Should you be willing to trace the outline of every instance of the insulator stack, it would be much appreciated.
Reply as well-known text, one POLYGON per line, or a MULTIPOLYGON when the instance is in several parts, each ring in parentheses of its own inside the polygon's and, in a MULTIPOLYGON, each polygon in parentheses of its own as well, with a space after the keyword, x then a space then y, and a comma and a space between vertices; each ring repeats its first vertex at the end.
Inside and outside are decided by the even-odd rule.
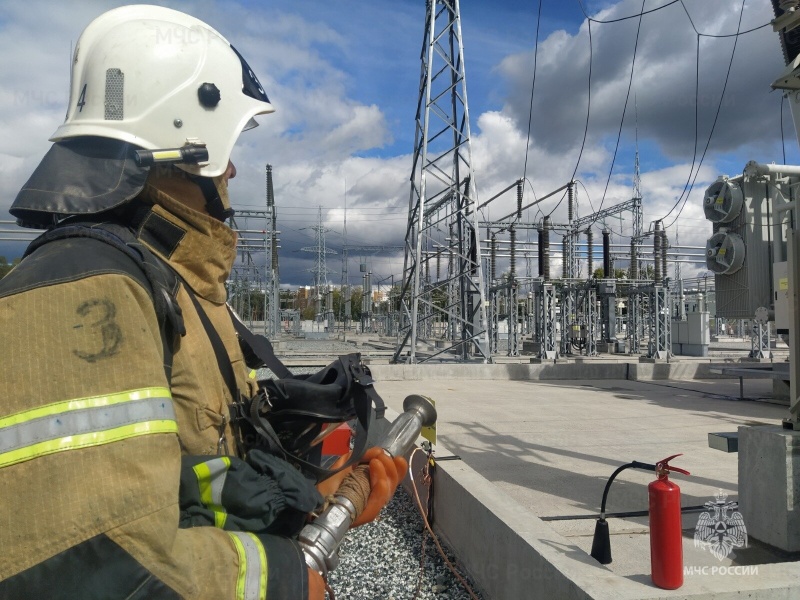
POLYGON ((496 278, 496 239, 494 235, 490 238, 490 281, 493 282, 496 278))
POLYGON ((511 282, 515 281, 516 277, 516 230, 513 224, 510 228, 510 278, 511 282))
POLYGON ((565 279, 569 278, 569 242, 566 233, 562 238, 562 278, 565 279))
POLYGON ((270 208, 274 205, 274 196, 272 176, 272 166, 268 163, 266 166, 266 193, 267 207, 270 208))
POLYGON ((667 268, 667 257, 668 245, 669 247, 666 231, 662 229, 661 234, 662 236, 661 249, 662 275, 664 279, 668 279, 667 268))
POLYGON ((661 232, 661 222, 656 220, 654 235, 654 280, 656 285, 660 285, 662 282, 662 273, 661 268, 662 264, 661 255, 661 245, 662 241, 661 232))
POLYGON ((638 265, 637 248, 636 241, 632 239, 631 241, 630 254, 630 271, 629 276, 632 281, 638 279, 638 265))
POLYGON ((426 283, 430 283, 430 259, 428 258, 425 262, 424 278, 426 283))
POLYGON ((517 219, 520 220, 522 219, 522 211, 523 189, 523 181, 521 178, 517 183, 517 219))
POLYGON ((590 228, 586 230, 587 248, 587 269, 588 271, 587 278, 591 279, 593 275, 593 232, 590 228))
POLYGON ((609 278, 613 277, 611 263, 610 240, 610 230, 604 229, 602 233, 603 237, 603 274, 604 278, 609 278))
POLYGON ((543 229, 540 225, 538 228, 537 226, 538 242, 537 248, 538 252, 537 254, 538 266, 538 273, 539 277, 544 277, 544 236, 543 229))
POLYGON ((436 257, 436 280, 440 282, 441 276, 441 251, 438 251, 436 257))
POLYGON ((574 182, 570 182, 567 187, 568 199, 568 222, 571 223, 574 217, 574 182))
POLYGON ((273 271, 277 271, 278 267, 278 238, 273 227, 272 249, 271 266, 273 271))
POLYGON ((545 216, 543 220, 543 231, 542 250, 541 254, 542 260, 542 271, 544 280, 549 281, 550 279, 550 244, 549 235, 551 227, 550 218, 549 216, 545 216))

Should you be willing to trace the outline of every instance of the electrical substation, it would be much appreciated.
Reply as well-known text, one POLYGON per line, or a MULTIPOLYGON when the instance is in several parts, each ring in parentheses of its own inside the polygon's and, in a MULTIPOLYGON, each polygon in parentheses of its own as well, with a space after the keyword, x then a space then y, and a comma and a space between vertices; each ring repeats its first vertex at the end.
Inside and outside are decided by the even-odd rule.
MULTIPOLYGON (((531 585, 554 597, 661 598, 665 592, 648 583, 647 520, 635 517, 612 520, 614 562, 602 567, 589 556, 588 516, 598 512, 599 490, 613 467, 632 458, 681 453, 691 476, 681 479, 685 509, 721 494, 735 498, 748 529, 751 550, 740 558, 726 557, 721 570, 753 576, 711 579, 700 576, 719 566, 692 538, 699 510, 683 511, 684 564, 689 566, 680 597, 724 598, 748 588, 759 598, 800 595, 800 516, 792 482, 800 476, 797 374, 800 357, 790 346, 800 336, 796 297, 800 240, 795 232, 800 167, 748 161, 739 174, 721 175, 701 194, 708 235, 705 245, 681 245, 677 214, 653 216, 640 178, 638 148, 630 196, 587 212, 586 190, 576 176, 536 196, 526 175, 497 190, 481 190, 472 152, 459 4, 440 0, 427 3, 407 213, 403 247, 348 245, 346 215, 341 246, 328 245, 322 208, 313 229, 315 244, 302 249, 314 256, 308 302, 315 308, 313 320, 302 325, 297 308, 280 306, 278 205, 267 165, 266 211, 239 213, 240 254, 231 288, 234 307, 255 330, 262 328, 291 359, 293 344, 307 339, 354 344, 367 357, 381 392, 395 409, 409 385, 439 398, 439 453, 463 459, 440 467, 436 527, 487 598, 523 598, 531 585), (403 270, 389 277, 372 271, 371 256, 403 256, 403 270), (354 320, 350 296, 361 285, 360 318, 354 320), (329 266, 341 260, 341 280, 329 266), (334 310, 333 290, 343 298, 334 310)), ((796 123, 800 117, 798 46, 785 24, 795 7, 773 1, 788 68, 772 86, 787 93, 796 123)), ((640 478, 633 476, 609 497, 618 510, 647 515, 640 478)))
MULTIPOLYGON (((404 246, 348 245, 346 215, 341 246, 326 243, 327 226, 321 208, 313 227, 315 244, 302 249, 314 256, 309 297, 315 316, 302 326, 297 309, 280 306, 278 271, 279 227, 269 165, 267 171, 266 213, 239 213, 240 255, 231 289, 235 308, 254 329, 262 329, 295 365, 314 361, 295 344, 304 339, 353 344, 364 354, 387 402, 396 409, 409 385, 439 398, 439 456, 461 459, 439 466, 436 527, 487 598, 524 598, 531 586, 554 597, 607 598, 661 598, 666 593, 649 583, 647 502, 640 478, 631 475, 609 499, 621 516, 612 522, 614 562, 602 567, 589 554, 588 518, 597 513, 601 487, 613 467, 632 458, 679 454, 692 476, 679 480, 684 492, 682 521, 685 574, 681 597, 724 598, 748 590, 759 599, 800 595, 800 510, 793 481, 800 477, 799 355, 791 345, 800 335, 797 212, 798 166, 748 162, 739 174, 718 176, 701 195, 708 236, 705 245, 681 245, 678 214, 653 215, 640 177, 637 145, 630 197, 602 203, 594 210, 583 183, 575 176, 537 196, 526 175, 497 190, 481 190, 473 159, 459 3, 427 2, 404 246), (695 528, 705 499, 732 496, 748 529, 749 547, 718 562, 698 543, 695 528), (373 272, 370 256, 403 255, 403 271, 390 276, 373 272), (332 262, 341 260, 340 305, 334 310, 332 262), (352 319, 351 293, 361 285, 360 319, 352 319), (741 577, 703 577, 718 569, 741 577), (266 290, 257 306, 250 303, 253 291, 266 290), (379 281, 390 291, 375 295, 379 281), (248 225, 258 217, 265 225, 248 225)), ((794 3, 772 1, 788 68, 772 86, 787 95, 796 124, 800 121, 800 46, 791 33, 799 21, 794 3)))

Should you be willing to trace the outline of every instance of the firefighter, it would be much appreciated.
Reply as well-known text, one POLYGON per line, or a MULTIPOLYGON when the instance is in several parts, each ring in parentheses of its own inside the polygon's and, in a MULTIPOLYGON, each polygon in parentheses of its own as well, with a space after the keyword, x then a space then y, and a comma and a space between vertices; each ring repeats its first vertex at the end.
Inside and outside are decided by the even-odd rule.
MULTIPOLYGON (((326 592, 320 575, 306 567, 301 549, 291 536, 233 531, 223 525, 180 528, 179 486, 182 459, 191 455, 201 491, 213 497, 213 469, 241 455, 228 409, 233 403, 255 393, 226 305, 225 284, 236 256, 236 235, 223 221, 232 214, 226 184, 236 173, 229 156, 240 133, 256 125, 255 116, 274 112, 262 86, 240 53, 214 29, 190 16, 167 8, 141 5, 118 8, 101 15, 84 30, 74 51, 68 115, 51 139, 54 144, 15 199, 11 211, 21 225, 51 230, 32 244, 21 264, 0 282, 0 364, 4 365, 0 394, 0 481, 3 509, 0 524, 0 598, 155 598, 321 600, 326 592)), ((282 519, 302 521, 323 502, 319 490, 286 462, 273 456, 263 483, 280 532, 282 519)), ((403 460, 372 455, 370 505, 379 509, 393 493, 407 466, 403 460)), ((343 473, 321 488, 325 495, 334 492, 343 473)))

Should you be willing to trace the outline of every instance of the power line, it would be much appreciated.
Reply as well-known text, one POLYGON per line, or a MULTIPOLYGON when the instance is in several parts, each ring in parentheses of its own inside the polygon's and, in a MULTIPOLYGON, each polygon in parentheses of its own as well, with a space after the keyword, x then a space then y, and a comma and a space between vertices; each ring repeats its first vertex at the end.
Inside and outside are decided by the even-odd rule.
MULTIPOLYGON (((685 207, 689 196, 693 188, 698 176, 708 149, 709 148, 722 106, 734 59, 739 37, 734 35, 734 42, 727 71, 719 102, 709 136, 693 179, 680 210, 673 220, 665 228, 670 227, 679 217, 685 207)), ((746 0, 742 0, 742 4, 737 27, 737 32, 740 31, 746 0)))
POLYGON ((686 183, 678 199, 664 218, 665 219, 672 213, 687 193, 694 169, 697 157, 697 150, 699 134, 699 79, 700 57, 700 38, 698 34, 696 37, 696 67, 695 90, 695 120, 694 143, 693 157, 686 183))
MULTIPOLYGON (((522 180, 527 180, 527 168, 532 124, 533 104, 537 67, 539 32, 540 28, 542 0, 539 0, 538 7, 536 31, 535 35, 534 60, 532 82, 530 99, 529 114, 524 164, 522 180)), ((532 191, 533 187, 531 183, 532 191)))
POLYGON ((588 21, 603 24, 615 23, 635 18, 641 18, 643 15, 652 13, 663 9, 683 0, 674 0, 662 6, 646 11, 642 8, 640 13, 624 17, 608 20, 600 20, 592 18, 586 13, 581 0, 578 0, 581 10, 588 21))
POLYGON ((739 25, 735 34, 710 34, 702 33, 697 29, 691 16, 683 0, 680 0, 682 6, 686 14, 693 29, 697 35, 701 37, 718 38, 738 37, 761 29, 771 25, 771 21, 745 31, 740 31, 741 17, 740 18, 739 25))
POLYGON ((624 120, 631 90, 634 72, 639 40, 642 21, 646 0, 643 0, 638 22, 634 48, 632 59, 630 75, 628 86, 619 127, 618 134, 606 184, 598 211, 602 210, 603 205, 608 189, 620 143, 624 120))
POLYGON ((584 151, 587 138, 591 107, 591 88, 593 61, 593 47, 591 21, 588 21, 589 55, 589 61, 588 82, 587 87, 588 93, 586 119, 582 143, 573 173, 570 179, 574 179, 579 167, 583 152, 584 151))

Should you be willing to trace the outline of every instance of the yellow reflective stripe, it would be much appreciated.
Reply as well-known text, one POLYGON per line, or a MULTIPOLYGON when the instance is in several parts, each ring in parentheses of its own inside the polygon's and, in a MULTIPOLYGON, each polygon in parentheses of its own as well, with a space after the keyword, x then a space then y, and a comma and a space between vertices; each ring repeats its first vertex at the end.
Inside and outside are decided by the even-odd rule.
POLYGON ((266 600, 268 563, 266 553, 262 544, 255 534, 242 532, 229 532, 239 557, 239 570, 237 579, 236 596, 237 600, 266 600))
POLYGON ((128 391, 107 395, 103 395, 63 401, 28 410, 0 419, 0 429, 13 425, 25 422, 45 416, 49 416, 75 410, 105 406, 130 401, 166 397, 171 399, 171 393, 169 389, 161 387, 155 387, 128 391))
POLYGON ((227 518, 227 513, 222 503, 222 492, 227 472, 230 467, 230 457, 221 457, 195 465, 193 469, 198 480, 201 502, 214 513, 215 527, 223 529, 227 518))
POLYGON ((42 456, 64 451, 106 444, 141 435, 164 433, 177 433, 177 423, 170 393, 167 388, 147 388, 115 394, 63 401, 11 415, 0 420, 0 468, 42 456))
POLYGON ((101 445, 147 434, 168 433, 178 433, 177 423, 173 420, 159 420, 134 424, 103 431, 65 437, 36 444, 5 453, 0 455, 0 467, 4 467, 54 453, 70 450, 101 445))

